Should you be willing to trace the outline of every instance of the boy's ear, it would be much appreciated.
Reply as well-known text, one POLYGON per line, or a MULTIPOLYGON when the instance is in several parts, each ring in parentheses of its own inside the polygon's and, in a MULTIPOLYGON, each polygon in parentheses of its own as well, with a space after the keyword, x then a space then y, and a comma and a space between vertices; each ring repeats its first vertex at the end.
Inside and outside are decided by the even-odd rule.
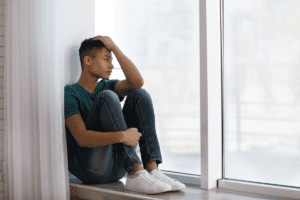
POLYGON ((91 59, 89 56, 85 56, 83 60, 84 62, 85 63, 83 64, 90 65, 92 60, 91 59))

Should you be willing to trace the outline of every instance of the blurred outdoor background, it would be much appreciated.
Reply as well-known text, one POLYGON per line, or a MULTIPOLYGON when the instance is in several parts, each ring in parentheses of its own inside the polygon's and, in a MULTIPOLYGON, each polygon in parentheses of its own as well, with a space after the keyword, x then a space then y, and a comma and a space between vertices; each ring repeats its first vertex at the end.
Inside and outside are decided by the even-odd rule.
POLYGON ((225 178, 292 186, 300 186, 300 56, 300 0, 224 0, 224 81, 224 124, 225 146, 225 178))

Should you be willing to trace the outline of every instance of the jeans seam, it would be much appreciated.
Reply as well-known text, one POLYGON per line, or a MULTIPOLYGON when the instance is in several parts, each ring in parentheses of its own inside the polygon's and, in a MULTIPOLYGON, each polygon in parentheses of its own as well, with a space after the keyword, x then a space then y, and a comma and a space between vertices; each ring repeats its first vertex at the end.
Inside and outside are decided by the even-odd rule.
MULTIPOLYGON (((151 154, 150 160, 154 158, 153 157, 149 150, 150 147, 149 146, 148 137, 147 139, 146 135, 145 133, 145 138, 147 150, 147 152, 150 156, 151 154)), ((147 130, 145 128, 145 124, 143 118, 140 116, 140 118, 142 122, 143 130, 147 130)), ((140 107, 140 106, 137 102, 137 106, 139 110, 140 115, 141 113, 142 113, 140 107)), ((138 97, 132 95, 131 97, 135 98, 136 102, 138 101, 138 97)))

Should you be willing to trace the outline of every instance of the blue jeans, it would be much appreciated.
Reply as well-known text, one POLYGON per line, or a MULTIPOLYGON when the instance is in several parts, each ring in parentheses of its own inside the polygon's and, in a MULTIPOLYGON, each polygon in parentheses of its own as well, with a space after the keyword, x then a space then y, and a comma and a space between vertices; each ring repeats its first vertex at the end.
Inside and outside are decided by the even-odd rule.
POLYGON ((152 101, 149 93, 144 88, 140 88, 129 91, 122 111, 122 108, 118 96, 114 91, 108 90, 104 90, 98 94, 93 104, 86 123, 87 130, 92 130, 102 132, 118 132, 127 130, 130 128, 137 128, 142 135, 138 142, 140 147, 142 163, 136 152, 137 144, 134 147, 126 145, 122 143, 117 143, 96 148, 90 148, 80 147, 80 155, 75 156, 78 160, 73 162, 81 164, 82 173, 74 173, 70 170, 78 178, 85 184, 98 184, 118 181, 124 177, 126 173, 132 170, 132 168, 138 164, 143 164, 144 169, 150 161, 156 160, 157 165, 162 164, 162 158, 159 144, 155 128, 155 119, 152 101))

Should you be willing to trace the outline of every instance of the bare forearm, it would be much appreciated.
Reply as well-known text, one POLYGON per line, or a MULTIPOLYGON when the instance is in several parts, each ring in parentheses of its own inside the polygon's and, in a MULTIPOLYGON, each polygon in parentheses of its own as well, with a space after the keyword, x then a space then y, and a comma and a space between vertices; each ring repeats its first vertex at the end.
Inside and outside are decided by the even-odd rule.
POLYGON ((92 148, 97 148, 108 145, 116 143, 122 143, 122 136, 123 132, 100 132, 91 130, 87 130, 83 139, 82 138, 81 147, 92 148))
POLYGON ((123 71, 128 82, 132 85, 139 87, 143 85, 144 81, 141 75, 138 70, 135 66, 121 51, 118 47, 116 47, 112 50, 116 57, 123 71))

